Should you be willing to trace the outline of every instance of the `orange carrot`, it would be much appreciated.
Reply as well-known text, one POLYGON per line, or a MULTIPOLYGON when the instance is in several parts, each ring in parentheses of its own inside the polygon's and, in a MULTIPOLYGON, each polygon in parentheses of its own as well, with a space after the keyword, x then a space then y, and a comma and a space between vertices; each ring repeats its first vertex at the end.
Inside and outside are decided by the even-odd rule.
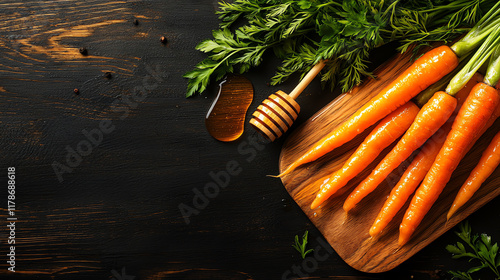
POLYGON ((311 210, 320 205, 338 190, 344 186, 350 180, 363 170, 379 155, 381 151, 393 142, 405 132, 412 123, 415 117, 419 113, 419 108, 412 102, 408 102, 384 118, 371 133, 367 136, 363 142, 345 163, 342 168, 336 171, 322 186, 311 206, 311 210))
POLYGON ((284 176, 303 164, 314 161, 327 153, 351 140, 360 133, 383 118, 396 109, 407 102, 425 88, 437 81, 455 68, 458 64, 458 56, 447 46, 442 46, 431 50, 419 58, 407 69, 392 82, 344 122, 338 126, 331 132, 325 136, 302 156, 287 167, 278 177, 284 176))
MULTIPOLYGON (((436 157, 446 138, 445 137, 451 129, 451 123, 446 123, 441 129, 439 134, 436 133, 424 146, 421 151, 412 162, 401 177, 397 185, 392 190, 369 231, 370 235, 374 237, 381 233, 382 231, 395 216, 421 182, 432 165, 436 157)), ((500 106, 498 106, 495 114, 490 119, 485 127, 475 136, 475 140, 470 144, 465 153, 467 153, 476 141, 494 122, 500 114, 500 106)), ((461 104, 464 100, 457 94, 457 99, 458 103, 457 108, 461 108, 461 104)))
POLYGON ((444 143, 430 169, 414 196, 400 226, 400 233, 398 243, 402 246, 408 241, 415 230, 434 203, 451 177, 452 174, 467 151, 467 149, 473 141, 476 134, 482 130, 496 109, 500 102, 500 98, 498 90, 483 83, 478 83, 472 90, 469 96, 460 110, 444 143))
POLYGON ((374 237, 381 233, 382 231, 389 223, 403 206, 422 180, 431 166, 444 141, 444 137, 435 137, 433 136, 417 155, 402 176, 396 186, 392 189, 390 194, 369 231, 370 236, 374 237))
MULTIPOLYGON (((432 136, 413 160, 401 177, 396 186, 392 189, 390 194, 380 211, 369 232, 372 237, 378 236, 404 205, 408 199, 415 190, 426 175, 445 140, 446 136, 451 129, 451 125, 456 114, 454 114, 439 131, 432 136)), ((457 105, 455 112, 460 108, 470 92, 472 87, 479 82, 483 80, 483 76, 476 72, 472 79, 454 96, 457 100, 457 105)))
MULTIPOLYGON (((476 134, 473 141, 469 145, 465 152, 465 154, 470 150, 478 139, 482 136, 484 132, 489 129, 500 115, 500 106, 497 106, 496 110, 495 111, 491 116, 487 123, 479 133, 476 133, 476 134)), ((447 219, 451 218, 451 217, 454 213, 453 214, 454 210, 450 215, 451 210, 451 208, 449 212, 447 215, 447 219)), ((497 89, 500 89, 500 88, 497 84, 497 89)), ((458 206, 456 210, 458 210, 459 207, 458 206)), ((494 141, 493 139, 492 142, 494 141)))
MULTIPOLYGON (((351 209, 378 186, 387 176, 407 158, 443 125, 450 116, 456 107, 457 101, 453 96, 457 94, 471 79, 483 63, 494 53, 493 57, 500 57, 500 46, 497 53, 497 43, 500 42, 500 29, 490 34, 490 35, 480 48, 463 68, 452 78, 447 87, 445 92, 438 92, 425 104, 412 125, 396 146, 379 164, 372 172, 351 194, 346 200, 344 204, 344 209, 346 212, 351 209)), ((496 84, 497 77, 496 73, 497 61, 500 68, 500 63, 496 60, 491 60, 484 80, 491 80, 492 84, 496 84)))
POLYGON ((436 93, 422 108, 409 129, 396 145, 377 166, 368 177, 359 184, 346 200, 343 207, 346 212, 350 210, 365 197, 370 193, 397 167, 413 153, 418 148, 423 144, 446 122, 453 112, 457 104, 457 100, 453 97, 445 92, 440 91, 436 93))
POLYGON ((467 202, 480 187, 484 182, 493 172, 500 163, 500 133, 497 133, 490 144, 483 153, 478 164, 472 171, 468 178, 459 191, 447 215, 447 220, 462 206, 467 202))

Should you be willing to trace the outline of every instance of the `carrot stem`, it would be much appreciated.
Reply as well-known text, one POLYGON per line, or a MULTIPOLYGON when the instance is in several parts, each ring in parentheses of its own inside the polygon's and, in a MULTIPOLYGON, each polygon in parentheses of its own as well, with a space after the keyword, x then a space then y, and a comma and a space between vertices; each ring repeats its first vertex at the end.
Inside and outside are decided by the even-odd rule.
POLYGON ((495 87, 500 79, 500 45, 498 45, 492 54, 490 60, 484 80, 485 83, 493 87, 495 87))
POLYGON ((497 28, 497 26, 500 22, 500 18, 496 18, 500 13, 500 2, 499 2, 493 6, 475 25, 466 35, 454 44, 453 44, 451 48, 459 57, 463 56, 467 53, 476 48, 491 32, 497 28))
MULTIPOLYGON (((495 30, 489 34, 487 38, 482 44, 469 61, 450 82, 446 88, 446 92, 453 96, 455 94, 460 90, 477 71, 488 59, 495 51, 500 42, 500 20, 499 23, 495 26, 495 30)), ((500 4, 498 1, 497 5, 500 4)))

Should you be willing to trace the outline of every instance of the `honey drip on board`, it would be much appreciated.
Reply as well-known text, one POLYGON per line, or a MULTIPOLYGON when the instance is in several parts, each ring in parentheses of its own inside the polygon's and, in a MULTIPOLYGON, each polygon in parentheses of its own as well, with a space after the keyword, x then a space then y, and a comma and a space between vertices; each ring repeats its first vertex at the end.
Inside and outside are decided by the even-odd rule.
POLYGON ((211 106, 206 116, 205 123, 208 132, 217 140, 225 142, 233 141, 239 138, 243 134, 246 113, 253 99, 253 87, 250 81, 245 77, 237 75, 230 75, 221 82, 218 94, 211 106))

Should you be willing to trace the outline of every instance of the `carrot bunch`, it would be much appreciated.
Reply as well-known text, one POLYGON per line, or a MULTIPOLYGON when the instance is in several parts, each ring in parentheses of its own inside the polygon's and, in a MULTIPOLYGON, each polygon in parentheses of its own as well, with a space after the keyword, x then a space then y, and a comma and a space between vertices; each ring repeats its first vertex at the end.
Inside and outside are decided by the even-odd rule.
POLYGON ((412 123, 420 110, 414 103, 410 101, 390 114, 383 120, 376 127, 365 139, 357 149, 345 163, 342 168, 333 174, 322 186, 311 206, 313 209, 317 207, 359 173, 382 152, 382 150, 388 146, 405 132, 412 123))
POLYGON ((371 173, 351 194, 344 203, 344 210, 348 211, 351 209, 385 180, 387 176, 430 138, 450 117, 457 105, 457 99, 453 97, 458 93, 489 57, 493 51, 497 43, 495 40, 500 40, 500 29, 491 34, 481 47, 459 73, 452 78, 445 91, 440 91, 434 94, 431 98, 422 108, 412 125, 395 147, 378 165, 371 173))
MULTIPOLYGON (((499 165, 500 163, 500 132, 494 136, 491 142, 485 150, 476 167, 471 172, 467 179, 460 189, 447 215, 448 221, 458 209, 467 203, 471 199, 474 194, 499 165)), ((476 136, 479 137, 486 129, 490 127, 493 123, 500 115, 500 106, 497 106, 496 110, 490 118, 484 129, 476 136)), ((497 54, 497 63, 500 63, 500 55, 497 54)), ((496 89, 500 91, 500 83, 497 83, 496 89)), ((496 51, 500 51, 499 47, 496 51)))
POLYGON ((477 58, 477 64, 481 65, 491 54, 492 56, 483 82, 474 86, 457 115, 441 149, 418 189, 416 191, 400 226, 399 244, 404 246, 439 196, 451 177, 452 174, 462 159, 478 138, 484 132, 491 122, 490 120, 496 118, 495 114, 500 104, 500 92, 495 88, 500 78, 500 28, 497 28, 484 43, 471 60, 473 65, 477 58))
MULTIPOLYGON (((353 139, 359 134, 385 117, 396 109, 409 101, 426 88, 435 83, 452 71, 459 65, 459 60, 478 47, 485 39, 500 23, 500 18, 498 18, 500 3, 496 3, 483 17, 465 36, 450 47, 444 45, 433 49, 424 54, 393 81, 345 121, 321 139, 303 155, 293 162, 280 174, 275 177, 283 177, 303 165, 316 160, 353 139)), ((456 93, 466 83, 454 82, 458 88, 450 89, 456 93)))
MULTIPOLYGON (((361 172, 390 144, 400 138, 396 145, 378 164, 371 174, 362 181, 347 198, 343 207, 346 212, 350 210, 380 185, 393 170, 410 157, 417 149, 422 148, 391 193, 370 230, 371 236, 377 236, 403 206, 414 191, 415 193, 400 226, 399 244, 404 246, 437 199, 464 155, 477 139, 496 118, 499 110, 500 96, 495 86, 500 78, 500 1, 461 39, 450 47, 442 46, 433 49, 423 55, 391 83, 345 121, 325 136, 309 150, 286 168, 278 177, 285 176, 299 167, 315 160, 346 143, 375 123, 380 122, 342 167, 322 183, 310 208, 315 208, 319 206, 361 172), (431 85, 442 85, 444 80, 449 84, 445 90, 417 95, 431 85), (478 49, 461 70, 451 78, 451 73, 474 49, 478 49), (485 78, 476 74, 479 68, 492 56, 485 78), (421 106, 419 110, 412 99, 421 106)), ((480 166, 496 167, 500 161, 497 147, 500 136, 496 138, 480 166)), ((466 183, 468 195, 457 197, 457 203, 450 211, 450 215, 468 200, 478 186, 466 183)), ((492 171, 490 167, 487 172, 479 170, 475 173, 487 174, 492 171)))
POLYGON ((457 104, 455 111, 447 122, 441 128, 439 132, 434 134, 425 144, 420 150, 408 167, 392 190, 376 218, 369 232, 372 237, 378 236, 394 217, 403 206, 419 185, 432 165, 448 134, 451 129, 451 125, 458 111, 461 107, 470 92, 472 87, 479 82, 483 80, 483 75, 476 73, 463 89, 456 94, 457 104))
POLYGON ((401 106, 409 101, 424 89, 436 82, 455 68, 459 62, 459 57, 449 46, 440 46, 429 51, 419 58, 414 63, 392 82, 345 121, 324 137, 303 155, 286 168, 278 177, 281 177, 288 174, 301 165, 314 161, 351 140, 359 134, 401 106))

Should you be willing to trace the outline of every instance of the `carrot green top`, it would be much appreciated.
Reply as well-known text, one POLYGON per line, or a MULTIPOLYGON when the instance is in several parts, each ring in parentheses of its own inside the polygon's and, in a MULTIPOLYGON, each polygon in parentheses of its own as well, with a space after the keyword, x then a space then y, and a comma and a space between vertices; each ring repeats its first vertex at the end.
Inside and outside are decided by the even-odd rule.
POLYGON ((492 54, 490 60, 484 80, 485 83, 493 87, 495 87, 498 83, 500 79, 500 44, 498 44, 498 45, 492 54))
MULTIPOLYGON (((500 20, 494 27, 493 25, 493 30, 468 62, 460 71, 457 75, 454 76, 446 88, 446 92, 451 95, 455 95, 470 79, 479 68, 487 61, 490 56, 495 54, 497 48, 500 44, 500 20)), ((492 80, 493 86, 498 82, 499 74, 490 77, 489 79, 495 79, 495 76, 497 77, 497 81, 492 80)), ((491 72, 494 70, 487 70, 487 72, 491 72)), ((497 60, 497 64, 500 64, 497 60)))
POLYGON ((435 83, 431 85, 424 90, 419 93, 415 98, 414 96, 413 102, 420 108, 425 105, 436 92, 440 91, 444 91, 446 87, 454 76, 464 67, 471 57, 472 57, 473 53, 469 53, 463 57, 461 57, 458 66, 445 76, 435 83))
POLYGON ((498 24, 500 23, 500 19, 498 16, 500 13, 500 2, 498 2, 485 14, 465 36, 454 44, 451 48, 457 55, 457 56, 461 57, 473 50, 493 31, 498 28, 498 24))
MULTIPOLYGON (((443 89, 447 84, 446 92, 453 96, 463 88, 474 74, 484 63, 491 54, 499 42, 500 36, 499 30, 500 28, 500 0, 486 13, 466 35, 450 47, 460 59, 460 63, 458 67, 437 82, 427 88, 414 98, 417 105, 421 107, 432 97, 434 93, 443 89), (473 56, 471 51, 477 48, 482 43, 481 47, 473 56), (457 69, 461 69, 460 73, 457 69)), ((496 76, 500 76, 500 71, 498 71, 496 76)), ((490 79, 494 79, 493 75, 490 79)))

